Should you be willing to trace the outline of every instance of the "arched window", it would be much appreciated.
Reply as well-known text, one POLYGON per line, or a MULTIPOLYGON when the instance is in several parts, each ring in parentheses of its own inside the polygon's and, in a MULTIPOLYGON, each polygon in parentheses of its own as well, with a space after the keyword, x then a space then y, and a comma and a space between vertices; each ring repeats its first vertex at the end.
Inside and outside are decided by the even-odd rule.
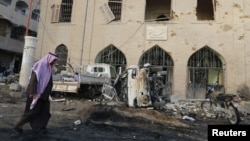
POLYGON ((98 53, 98 54, 95 60, 96 63, 105 63, 113 65, 117 67, 122 67, 123 71, 126 67, 126 59, 124 54, 117 48, 113 45, 110 45, 104 49, 98 53))
POLYGON ((205 46, 193 54, 188 61, 188 87, 187 98, 205 98, 206 89, 210 86, 211 86, 212 84, 216 91, 224 91, 224 84, 223 73, 224 75, 223 68, 223 64, 217 53, 207 46, 205 46))
POLYGON ((55 51, 55 52, 58 56, 59 57, 58 62, 58 66, 59 64, 58 68, 59 70, 57 71, 66 70, 67 60, 68 54, 68 50, 66 46, 65 45, 61 45, 57 47, 55 51))
POLYGON ((207 46, 206 46, 202 48, 191 56, 188 62, 188 67, 222 67, 222 63, 220 59, 217 54, 213 51, 207 46))
POLYGON ((162 49, 157 45, 155 45, 155 46, 144 53, 141 57, 139 63, 140 66, 142 66, 147 63, 151 64, 152 65, 171 66, 170 67, 174 66, 173 65, 173 61, 171 57, 169 56, 167 52, 162 49))
POLYGON ((163 66, 165 68, 166 68, 167 74, 164 81, 165 89, 164 87, 163 93, 164 95, 168 95, 168 96, 172 94, 172 90, 173 72, 173 66, 174 64, 172 59, 170 55, 165 51, 157 45, 155 45, 155 46, 148 50, 149 51, 144 52, 139 61, 139 66, 143 66, 144 64, 149 63, 150 65, 154 65, 163 66))

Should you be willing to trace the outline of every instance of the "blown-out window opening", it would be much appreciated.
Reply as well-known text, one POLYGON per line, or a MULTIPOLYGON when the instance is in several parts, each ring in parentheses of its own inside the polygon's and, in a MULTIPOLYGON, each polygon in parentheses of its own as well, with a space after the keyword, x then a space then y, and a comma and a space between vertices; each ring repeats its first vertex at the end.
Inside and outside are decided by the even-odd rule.
POLYGON ((146 22, 161 21, 167 21, 171 19, 172 17, 172 13, 171 0, 146 0, 146 4, 145 19, 146 22))
POLYGON ((109 0, 109 3, 108 4, 115 17, 116 18, 112 21, 120 21, 121 19, 122 5, 122 0, 109 0))
POLYGON ((215 8, 216 2, 215 4, 214 0, 197 0, 197 2, 196 15, 198 20, 212 20, 216 19, 214 17, 214 13, 216 6, 215 8))

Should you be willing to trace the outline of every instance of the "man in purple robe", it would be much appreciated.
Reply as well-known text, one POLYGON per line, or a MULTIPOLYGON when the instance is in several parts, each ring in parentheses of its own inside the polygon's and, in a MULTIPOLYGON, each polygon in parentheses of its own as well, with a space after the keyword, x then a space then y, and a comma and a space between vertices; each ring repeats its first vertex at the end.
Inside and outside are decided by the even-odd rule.
POLYGON ((20 120, 13 129, 14 132, 18 134, 22 133, 22 129, 23 125, 29 122, 32 129, 32 130, 40 132, 46 133, 46 128, 48 123, 51 116, 50 111, 50 106, 49 95, 51 94, 53 83, 52 79, 53 67, 57 60, 58 60, 58 56, 52 53, 49 53, 49 54, 45 56, 39 60, 33 65, 32 70, 31 76, 30 76, 28 85, 26 90, 27 98, 24 114, 22 116, 20 120))

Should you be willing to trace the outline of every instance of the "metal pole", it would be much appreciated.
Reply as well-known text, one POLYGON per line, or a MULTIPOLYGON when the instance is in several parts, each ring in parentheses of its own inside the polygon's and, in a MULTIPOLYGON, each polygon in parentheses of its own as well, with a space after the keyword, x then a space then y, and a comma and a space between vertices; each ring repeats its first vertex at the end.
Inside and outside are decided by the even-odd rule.
POLYGON ((88 6, 88 0, 86 0, 85 14, 84 19, 83 35, 82 44, 81 54, 80 59, 80 64, 82 67, 83 63, 82 61, 83 57, 83 51, 84 47, 85 33, 87 21, 86 22, 87 18, 88 6))
POLYGON ((26 34, 24 35, 28 36, 29 25, 30 23, 30 19, 32 11, 31 12, 32 6, 32 0, 30 0, 29 8, 29 12, 26 26, 26 34))

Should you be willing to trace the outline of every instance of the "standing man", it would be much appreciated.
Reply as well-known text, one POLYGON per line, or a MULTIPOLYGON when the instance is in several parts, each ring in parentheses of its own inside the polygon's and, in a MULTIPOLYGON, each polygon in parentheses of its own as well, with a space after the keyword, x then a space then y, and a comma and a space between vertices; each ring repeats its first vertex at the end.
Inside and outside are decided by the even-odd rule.
POLYGON ((31 75, 29 79, 29 82, 26 90, 27 98, 25 110, 23 115, 20 120, 16 125, 13 130, 14 132, 18 134, 22 133, 22 128, 25 123, 29 122, 32 129, 33 130, 37 132, 41 132, 46 133, 46 128, 48 123, 51 116, 50 111, 50 105, 49 96, 51 93, 53 84, 52 77, 53 67, 57 60, 58 60, 58 56, 52 53, 49 53, 49 54, 45 56, 39 60, 33 65, 31 75))

